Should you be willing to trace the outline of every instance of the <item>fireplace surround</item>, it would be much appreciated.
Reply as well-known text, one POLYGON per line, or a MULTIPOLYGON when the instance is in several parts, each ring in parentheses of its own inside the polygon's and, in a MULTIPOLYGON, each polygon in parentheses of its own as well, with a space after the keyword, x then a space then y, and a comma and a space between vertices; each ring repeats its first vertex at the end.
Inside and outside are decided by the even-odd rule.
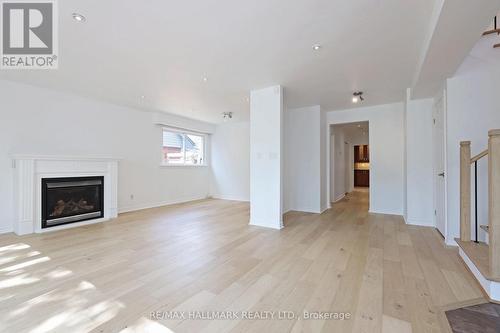
POLYGON ((41 233, 103 222, 116 217, 118 213, 118 171, 119 159, 107 157, 77 156, 16 155, 12 155, 14 171, 14 199, 16 214, 13 227, 16 234, 21 235, 33 233, 41 233), (87 181, 89 186, 84 192, 78 192, 72 197, 68 197, 71 188, 59 193, 59 200, 51 201, 49 207, 43 207, 50 203, 43 198, 45 191, 56 192, 69 184, 56 184, 66 179, 74 189, 83 189, 84 183, 74 183, 74 181, 87 181), (48 183, 51 188, 43 189, 48 183), (99 186, 98 180, 102 180, 99 186), (100 198, 95 198, 100 194, 100 198))

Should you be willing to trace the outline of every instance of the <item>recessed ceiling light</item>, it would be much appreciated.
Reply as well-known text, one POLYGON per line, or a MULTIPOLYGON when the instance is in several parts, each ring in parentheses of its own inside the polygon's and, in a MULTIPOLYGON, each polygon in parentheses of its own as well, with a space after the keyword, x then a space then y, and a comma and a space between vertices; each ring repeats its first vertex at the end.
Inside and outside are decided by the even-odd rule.
POLYGON ((313 50, 317 51, 321 49, 321 45, 319 44, 315 44, 312 46, 313 50))
POLYGON ((358 103, 359 99, 357 97, 353 97, 352 99, 352 103, 358 103))
POLYGON ((142 100, 146 99, 145 98, 145 95, 141 95, 140 98, 142 100))
POLYGON ((85 16, 82 15, 77 13, 73 13, 72 15, 73 19, 79 22, 85 22, 86 20, 85 16))
POLYGON ((208 78, 207 77, 203 77, 203 82, 207 82, 208 80, 208 78))

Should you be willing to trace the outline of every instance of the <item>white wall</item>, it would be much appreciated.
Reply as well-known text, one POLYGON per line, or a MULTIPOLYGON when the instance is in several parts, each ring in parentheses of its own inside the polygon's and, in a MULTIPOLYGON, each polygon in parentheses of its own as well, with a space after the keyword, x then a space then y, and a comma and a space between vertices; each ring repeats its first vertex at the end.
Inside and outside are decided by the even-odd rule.
POLYGON ((328 171, 329 173, 328 165, 329 161, 328 157, 329 141, 329 126, 326 120, 326 113, 323 109, 320 112, 320 183, 321 195, 320 199, 321 205, 320 211, 322 212, 327 209, 330 208, 328 178, 329 180, 328 171))
POLYGON ((217 125, 216 130, 212 137, 211 144, 211 164, 212 170, 211 193, 212 197, 230 200, 250 201, 250 122, 229 122, 217 125))
POLYGON ((63 93, 5 81, 0 82, 0 231, 12 231, 13 211, 12 190, 12 163, 9 154, 82 155, 103 155, 123 158, 119 165, 118 204, 120 211, 130 210, 178 202, 204 198, 209 194, 210 167, 160 167, 161 145, 161 127, 153 124, 152 114, 63 93))
POLYGON ((407 102, 406 125, 406 159, 407 163, 406 182, 407 186, 406 205, 407 209, 406 222, 410 224, 429 226, 434 226, 433 175, 433 144, 432 140, 433 128, 432 110, 433 106, 433 99, 424 99, 422 100, 411 100, 407 102))
POLYGON ((347 190, 349 186, 349 181, 346 177, 346 170, 348 166, 346 164, 346 156, 349 152, 348 151, 345 143, 346 141, 345 132, 342 126, 333 126, 333 141, 332 139, 333 146, 331 150, 331 156, 332 164, 330 165, 331 171, 331 175, 333 178, 333 189, 331 192, 331 201, 335 202, 339 200, 344 197, 347 190))
POLYGON ((339 111, 332 111, 327 113, 327 124, 337 124, 364 121, 369 121, 370 163, 370 211, 377 213, 397 214, 402 216, 403 208, 403 167, 404 145, 404 103, 396 103, 369 107, 364 107, 339 111))
POLYGON ((285 123, 285 137, 284 141, 285 149, 285 181, 284 185, 285 207, 285 211, 291 210, 318 213, 322 211, 321 206, 321 145, 320 141, 321 137, 321 111, 319 106, 314 106, 296 109, 287 109, 284 115, 285 123))
POLYGON ((251 91, 250 112, 250 224, 278 229, 282 228, 283 196, 283 138, 283 91, 280 85, 259 90, 251 91))
MULTIPOLYGON (((497 51, 491 48, 491 44, 485 45, 484 54, 475 54, 467 59, 455 77, 447 80, 447 134, 446 141, 447 151, 446 155, 447 169, 447 243, 453 244, 453 238, 459 236, 460 214, 459 207, 459 141, 471 141, 472 155, 475 155, 487 148, 488 130, 500 128, 500 115, 498 99, 498 93, 500 89, 500 64, 497 51)), ((478 167, 478 176, 479 224, 487 224, 488 220, 487 213, 487 188, 488 184, 487 175, 487 158, 480 160, 478 167)), ((485 237, 480 230, 481 237, 485 237)), ((472 215, 475 210, 472 206, 472 215)), ((475 222, 473 216, 471 221, 475 222)))

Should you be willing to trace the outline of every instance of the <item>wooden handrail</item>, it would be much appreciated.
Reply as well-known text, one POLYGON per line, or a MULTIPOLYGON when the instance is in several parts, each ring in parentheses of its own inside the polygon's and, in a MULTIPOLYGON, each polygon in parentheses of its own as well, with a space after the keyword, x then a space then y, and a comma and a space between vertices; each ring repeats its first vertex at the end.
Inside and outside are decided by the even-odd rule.
POLYGON ((488 34, 500 33, 500 29, 493 29, 483 32, 483 36, 490 35, 488 34))
POLYGON ((471 164, 475 162, 488 155, 489 151, 488 149, 487 149, 482 152, 478 154, 471 158, 471 164))

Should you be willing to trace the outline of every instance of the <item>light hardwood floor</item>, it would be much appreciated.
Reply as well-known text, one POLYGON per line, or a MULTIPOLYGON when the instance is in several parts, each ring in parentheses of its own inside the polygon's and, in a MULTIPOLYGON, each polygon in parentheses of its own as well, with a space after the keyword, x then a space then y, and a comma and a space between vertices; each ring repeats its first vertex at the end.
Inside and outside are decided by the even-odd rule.
POLYGON ((108 223, 39 235, 19 237, 11 234, 0 236, 0 331, 5 332, 217 332, 447 332, 442 309, 449 308, 455 303, 483 302, 481 290, 459 259, 456 249, 444 247, 442 239, 434 229, 406 226, 400 217, 367 213, 368 193, 355 192, 323 214, 289 213, 286 217, 286 228, 280 231, 247 226, 249 211, 247 203, 209 200, 125 214, 108 223), (299 317, 305 310, 350 313, 352 318, 345 320, 193 320, 178 318, 153 318, 167 311, 229 311, 294 311, 299 317))

